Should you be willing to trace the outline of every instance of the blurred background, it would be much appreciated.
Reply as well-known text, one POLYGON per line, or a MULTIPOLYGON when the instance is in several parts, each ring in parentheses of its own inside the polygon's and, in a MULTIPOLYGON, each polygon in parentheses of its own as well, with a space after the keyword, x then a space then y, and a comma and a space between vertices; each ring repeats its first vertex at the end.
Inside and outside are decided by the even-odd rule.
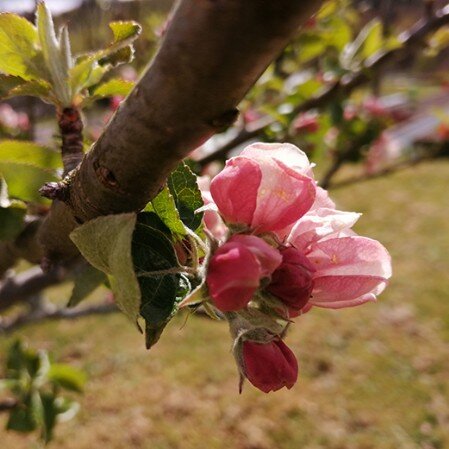
MULTIPOLYGON (((51 352, 53 359, 87 373, 83 396, 75 395, 81 409, 73 419, 57 427, 51 446, 67 449, 108 448, 192 449, 196 447, 250 449, 444 449, 449 447, 449 110, 449 4, 445 1, 410 0, 330 1, 304 25, 291 44, 270 67, 240 105, 241 115, 234 126, 191 153, 191 166, 200 174, 216 175, 225 159, 253 141, 290 141, 302 148, 316 164, 319 183, 328 188, 339 209, 364 213, 355 231, 381 241, 392 254, 394 274, 391 283, 377 303, 340 311, 315 309, 296 321, 288 336, 288 343, 300 360, 300 380, 293 389, 265 395, 248 385, 239 397, 237 372, 230 350, 231 344, 226 324, 183 312, 171 322, 158 345, 147 352, 141 335, 116 311, 109 293, 103 286, 90 294, 81 305, 64 313, 74 283, 62 280, 42 293, 0 307, 0 378, 4 373, 8 350, 18 337, 36 349, 51 352)), ((134 19, 143 26, 142 36, 135 43, 135 60, 112 74, 134 82, 156 51, 166 30, 171 0, 47 0, 58 25, 68 24, 74 52, 83 53, 105 46, 111 39, 108 22, 134 19)), ((54 109, 34 97, 22 97, 0 102, 0 139, 29 139, 54 148, 59 144, 54 109)), ((95 102, 85 113, 86 148, 97 139, 124 96, 115 96, 95 102)), ((35 432, 29 435, 4 430, 8 417, 0 411, 0 447, 7 449, 39 448, 35 432)), ((33 21, 34 0, 0 0, 0 11, 16 12, 33 21)), ((31 267, 23 261, 14 268, 16 273, 26 272, 31 267)), ((0 289, 15 275, 10 269, 6 274, 0 289)), ((46 203, 40 205, 39 213, 45 214, 46 203)))

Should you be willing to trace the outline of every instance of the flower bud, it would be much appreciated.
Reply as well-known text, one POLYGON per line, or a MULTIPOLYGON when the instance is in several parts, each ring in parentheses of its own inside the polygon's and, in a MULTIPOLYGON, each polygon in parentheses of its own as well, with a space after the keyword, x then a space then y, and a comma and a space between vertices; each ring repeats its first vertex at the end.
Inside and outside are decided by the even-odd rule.
POLYGON ((236 235, 218 249, 211 259, 206 280, 210 295, 217 308, 224 312, 240 310, 245 307, 259 287, 262 278, 269 277, 280 264, 282 259, 278 251, 270 246, 263 240, 257 237, 248 235, 236 235))
POLYGON ((266 290, 270 293, 279 298, 288 308, 290 317, 298 316, 302 308, 306 305, 310 298, 313 287, 313 273, 315 270, 314 266, 310 263, 306 256, 295 248, 289 247, 282 251, 283 260, 280 266, 273 274, 271 283, 267 286, 266 290))
POLYGON ((278 338, 268 343, 259 343, 251 341, 244 341, 242 349, 243 363, 243 374, 255 387, 266 393, 272 391, 276 391, 284 387, 291 389, 297 380, 298 374, 298 364, 295 356, 283 341, 278 338))

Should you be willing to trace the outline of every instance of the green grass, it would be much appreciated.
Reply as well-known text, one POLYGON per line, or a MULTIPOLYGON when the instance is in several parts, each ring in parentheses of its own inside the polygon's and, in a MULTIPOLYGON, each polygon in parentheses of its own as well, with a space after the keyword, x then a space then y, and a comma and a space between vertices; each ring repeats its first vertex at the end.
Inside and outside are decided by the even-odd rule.
MULTIPOLYGON (((389 287, 378 302, 358 308, 338 311, 314 310, 297 321, 288 337, 288 342, 300 359, 300 380, 292 390, 264 395, 247 384, 242 395, 238 395, 236 369, 232 358, 226 325, 191 316, 184 327, 185 315, 174 320, 158 345, 149 352, 144 350, 142 338, 123 316, 91 317, 75 322, 56 322, 30 327, 0 341, 0 355, 15 337, 22 336, 34 346, 50 349, 59 360, 84 368, 89 376, 80 414, 72 421, 58 426, 53 446, 66 449, 122 448, 163 449, 230 449, 445 449, 449 446, 449 230, 448 195, 449 161, 434 161, 386 178, 374 180, 333 192, 340 209, 364 212, 356 231, 379 240, 392 252, 394 276, 389 287)), ((33 447, 34 438, 0 431, 0 448, 21 449, 33 447)))

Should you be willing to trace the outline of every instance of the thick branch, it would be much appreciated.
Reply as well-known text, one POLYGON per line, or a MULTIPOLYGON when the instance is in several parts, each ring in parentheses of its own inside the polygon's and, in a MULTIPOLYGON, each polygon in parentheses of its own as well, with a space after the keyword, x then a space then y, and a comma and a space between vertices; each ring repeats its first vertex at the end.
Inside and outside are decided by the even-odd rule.
MULTIPOLYGON (((319 94, 300 104, 294 109, 294 113, 297 114, 313 109, 323 108, 336 99, 347 96, 356 88, 368 82, 380 71, 388 64, 395 60, 397 57, 410 51, 431 32, 436 30, 449 23, 449 4, 446 7, 436 12, 433 16, 420 20, 411 27, 408 31, 401 34, 399 38, 401 45, 400 47, 387 51, 378 53, 368 60, 362 69, 352 74, 346 76, 329 85, 326 89, 319 94)), ((239 145, 252 138, 259 136, 270 126, 276 122, 276 119, 264 118, 250 128, 243 129, 237 136, 212 153, 200 159, 198 162, 203 166, 215 160, 225 158, 230 151, 239 145)))

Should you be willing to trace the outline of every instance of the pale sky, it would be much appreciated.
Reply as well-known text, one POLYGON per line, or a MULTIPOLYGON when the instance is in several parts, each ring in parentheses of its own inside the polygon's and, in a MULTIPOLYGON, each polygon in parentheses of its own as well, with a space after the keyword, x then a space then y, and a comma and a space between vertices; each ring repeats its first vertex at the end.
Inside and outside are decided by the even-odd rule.
MULTIPOLYGON (((35 7, 35 0, 0 0, 0 11, 17 12, 30 12, 34 11, 35 7)), ((68 11, 77 7, 82 3, 82 0, 46 0, 46 3, 51 10, 55 14, 59 14, 68 11)))

